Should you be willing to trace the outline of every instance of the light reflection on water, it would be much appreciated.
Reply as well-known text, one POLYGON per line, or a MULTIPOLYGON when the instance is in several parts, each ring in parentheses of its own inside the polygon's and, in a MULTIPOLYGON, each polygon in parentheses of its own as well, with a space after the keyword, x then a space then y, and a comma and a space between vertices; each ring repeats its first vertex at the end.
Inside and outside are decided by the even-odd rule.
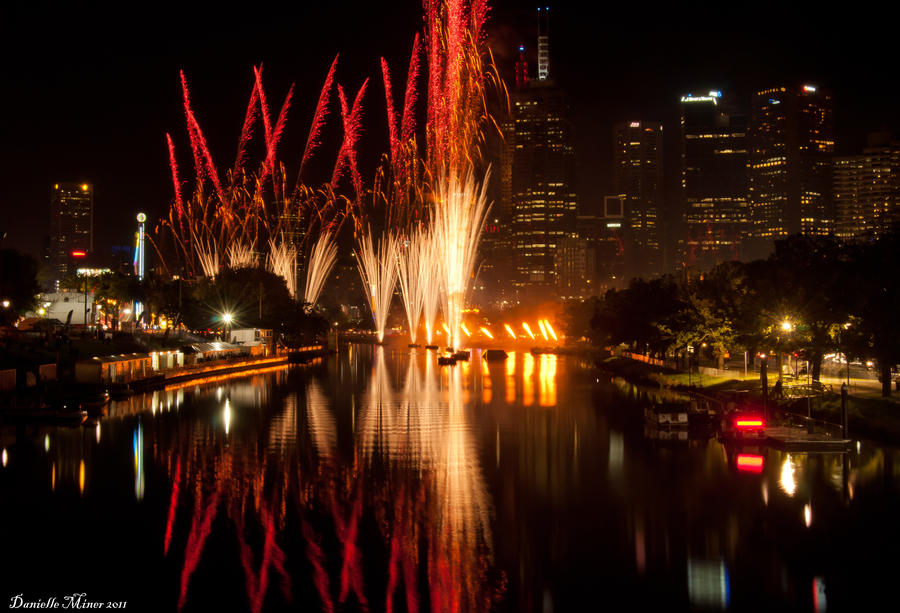
MULTIPOLYGON (((44 516, 2 516, 6 525, 35 521, 60 557, 57 568, 40 559, 21 564, 22 582, 29 571, 51 579, 72 571, 74 556, 93 556, 91 568, 117 568, 114 551, 124 534, 98 518, 138 514, 141 536, 126 553, 136 568, 170 577, 154 591, 161 609, 205 610, 213 605, 257 611, 282 609, 403 611, 572 610, 583 599, 719 609, 771 602, 820 610, 840 600, 840 585, 853 582, 822 561, 840 555, 841 532, 853 536, 867 524, 887 539, 896 526, 871 519, 867 504, 897 501, 896 451, 865 443, 848 455, 785 453, 762 447, 730 448, 705 435, 665 437, 644 427, 643 405, 663 401, 621 381, 602 381, 572 358, 513 352, 505 363, 487 363, 476 350, 470 363, 442 369, 431 352, 353 346, 348 352, 308 368, 283 368, 153 392, 111 404, 106 418, 78 430, 43 426, 27 430, 2 429, 4 462, 0 475, 2 499, 45 498, 44 516), (45 520, 82 513, 93 551, 58 546, 59 538, 74 538, 45 520), (117 469, 127 457, 128 475, 117 469)), ((139 580, 127 573, 123 580, 137 590, 139 580)))

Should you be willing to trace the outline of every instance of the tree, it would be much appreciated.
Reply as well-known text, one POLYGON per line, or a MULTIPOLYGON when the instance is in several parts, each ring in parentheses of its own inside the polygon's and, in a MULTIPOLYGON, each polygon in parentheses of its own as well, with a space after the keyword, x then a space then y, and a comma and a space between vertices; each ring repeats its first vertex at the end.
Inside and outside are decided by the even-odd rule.
POLYGON ((310 339, 328 329, 328 323, 318 315, 306 312, 302 304, 292 299, 283 278, 261 268, 244 268, 236 269, 224 268, 213 278, 203 278, 192 287, 190 300, 182 305, 182 317, 188 327, 201 330, 221 327, 226 313, 232 316, 231 328, 254 327, 271 329, 282 339, 310 339))
POLYGON ((14 322, 18 316, 35 309, 37 296, 40 290, 37 280, 38 267, 37 262, 34 258, 11 249, 0 249, 0 324, 8 324, 14 322))
POLYGON ((891 368, 900 361, 900 318, 897 313, 900 302, 900 285, 897 281, 896 268, 900 258, 900 235, 892 233, 875 242, 853 248, 852 267, 853 273, 842 288, 841 295, 849 299, 851 312, 857 316, 846 335, 855 338, 858 353, 862 350, 877 358, 882 386, 882 396, 887 397, 891 396, 891 368))

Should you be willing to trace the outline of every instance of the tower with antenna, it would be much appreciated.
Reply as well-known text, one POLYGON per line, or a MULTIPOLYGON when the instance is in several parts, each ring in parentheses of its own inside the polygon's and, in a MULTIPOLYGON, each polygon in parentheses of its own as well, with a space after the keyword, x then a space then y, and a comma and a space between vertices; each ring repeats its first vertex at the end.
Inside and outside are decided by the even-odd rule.
POLYGON ((549 77, 549 6, 537 7, 538 25, 538 81, 546 81, 549 77))

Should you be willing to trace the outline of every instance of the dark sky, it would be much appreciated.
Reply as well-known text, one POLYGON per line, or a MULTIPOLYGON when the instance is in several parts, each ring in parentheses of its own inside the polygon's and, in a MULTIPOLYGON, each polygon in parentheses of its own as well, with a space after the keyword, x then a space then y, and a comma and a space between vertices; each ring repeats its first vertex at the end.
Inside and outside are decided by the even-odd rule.
MULTIPOLYGON (((365 77, 373 77, 367 97, 364 142, 367 151, 382 150, 384 141, 384 101, 378 58, 384 54, 395 72, 395 96, 400 97, 413 34, 422 25, 418 0, 397 0, 391 2, 255 3, 240 11, 224 4, 167 6, 159 3, 132 5, 144 14, 124 13, 122 3, 111 9, 55 9, 36 2, 13 4, 0 27, 0 49, 5 60, 2 110, 4 133, 0 171, 0 231, 9 233, 3 244, 38 255, 49 223, 49 189, 57 181, 89 181, 95 184, 95 249, 107 252, 112 245, 131 243, 134 214, 143 209, 153 218, 164 214, 172 195, 165 140, 167 130, 175 139, 183 176, 191 170, 191 158, 181 106, 178 70, 185 69, 192 87, 192 104, 221 170, 231 164, 251 85, 253 65, 262 62, 271 106, 278 107, 291 82, 296 82, 294 102, 279 157, 294 165, 301 153, 320 86, 335 53, 340 52, 339 80, 353 93, 365 77)), ((599 3, 555 2, 551 8, 551 75, 571 93, 577 134, 579 193, 588 207, 608 191, 611 124, 624 119, 662 120, 671 140, 678 132, 678 97, 687 91, 717 89, 747 101, 754 86, 807 81, 833 89, 839 153, 857 153, 870 129, 898 130, 896 63, 886 16, 868 13, 829 15, 823 5, 762 5, 663 9, 635 2, 618 9, 599 3)), ((535 50, 535 3, 508 0, 494 3, 490 40, 502 70, 510 70, 520 42, 535 50)), ((332 137, 339 136, 340 121, 332 115, 332 137)), ((678 164, 674 155, 667 155, 667 165, 678 164)))

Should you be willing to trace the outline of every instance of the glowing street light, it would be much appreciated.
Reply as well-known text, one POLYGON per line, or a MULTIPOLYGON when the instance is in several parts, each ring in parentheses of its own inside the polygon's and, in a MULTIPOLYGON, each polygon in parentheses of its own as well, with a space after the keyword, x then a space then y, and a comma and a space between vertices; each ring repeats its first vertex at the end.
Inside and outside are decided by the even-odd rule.
POLYGON ((781 323, 781 329, 786 332, 790 332, 794 330, 794 325, 788 320, 786 320, 781 323))
POLYGON ((231 324, 233 320, 233 315, 230 313, 223 313, 222 318, 223 322, 227 325, 231 324))

